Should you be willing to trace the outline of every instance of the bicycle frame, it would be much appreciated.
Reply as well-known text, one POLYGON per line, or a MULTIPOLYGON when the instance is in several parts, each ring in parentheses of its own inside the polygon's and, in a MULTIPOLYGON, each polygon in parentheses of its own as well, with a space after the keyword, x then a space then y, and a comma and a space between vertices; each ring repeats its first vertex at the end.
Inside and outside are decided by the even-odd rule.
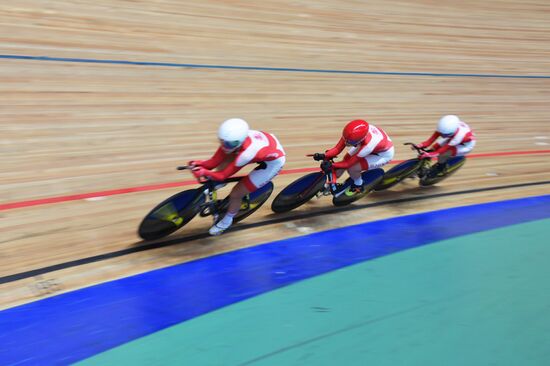
MULTIPOLYGON (((421 178, 421 185, 424 185, 423 180, 427 178, 434 178, 428 176, 433 168, 430 158, 420 159, 421 164, 417 170, 421 173, 417 175, 421 178)), ((427 149, 418 147, 414 144, 410 143, 405 143, 405 145, 409 145, 413 147, 417 152, 419 156, 423 153, 428 151, 427 149)), ((444 176, 450 175, 448 173, 452 173, 458 169, 462 165, 460 165, 445 173, 444 176)))
MULTIPOLYGON (((239 176, 240 177, 233 177, 229 178, 224 181, 213 181, 209 179, 203 179, 202 177, 198 179, 198 183, 202 183, 202 193, 205 197, 205 202, 199 205, 199 214, 202 218, 212 214, 214 222, 217 220, 219 214, 220 208, 218 204, 223 200, 219 200, 217 196, 217 190, 222 187, 227 183, 236 182, 240 181, 243 177, 239 176)), ((190 170, 193 168, 189 166, 181 166, 176 168, 179 170, 190 170)), ((248 195, 244 198, 248 197, 248 195)))
MULTIPOLYGON (((332 167, 333 159, 322 158, 323 163, 330 163, 330 170, 327 169, 325 172, 321 166, 321 172, 323 172, 326 183, 328 186, 332 195, 337 189, 336 183, 337 185, 337 178, 336 170, 332 167)), ((306 190, 299 196, 305 196, 311 193, 310 190, 306 190)), ((315 154, 307 154, 306 156, 310 157, 314 157, 314 160, 320 161, 321 159, 316 159, 315 154)), ((317 179, 310 187, 314 187, 318 181, 317 179)))
MULTIPOLYGON (((336 190, 337 177, 335 169, 331 167, 330 171, 320 171, 324 173, 323 178, 328 186, 330 190, 330 193, 333 194, 336 190)), ((311 189, 316 186, 316 185, 319 180, 315 180, 310 186, 311 187, 307 189, 302 192, 298 197, 303 197, 308 195, 311 193, 311 189)))
MULTIPOLYGON (((419 168, 417 169, 420 171, 424 171, 431 166, 431 159, 427 158, 425 158, 420 160, 421 164, 419 168)), ((419 147, 416 145, 412 143, 404 143, 404 145, 408 145, 413 147, 413 149, 417 151, 418 157, 429 150, 419 147)))

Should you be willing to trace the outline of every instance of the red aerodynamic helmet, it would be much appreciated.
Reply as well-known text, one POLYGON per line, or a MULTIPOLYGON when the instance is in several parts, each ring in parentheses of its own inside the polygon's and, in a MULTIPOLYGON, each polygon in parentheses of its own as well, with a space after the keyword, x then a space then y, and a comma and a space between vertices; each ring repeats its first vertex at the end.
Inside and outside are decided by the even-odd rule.
POLYGON ((352 145, 354 146, 361 142, 367 135, 369 130, 369 124, 364 120, 353 120, 344 127, 342 135, 346 142, 346 144, 352 145))

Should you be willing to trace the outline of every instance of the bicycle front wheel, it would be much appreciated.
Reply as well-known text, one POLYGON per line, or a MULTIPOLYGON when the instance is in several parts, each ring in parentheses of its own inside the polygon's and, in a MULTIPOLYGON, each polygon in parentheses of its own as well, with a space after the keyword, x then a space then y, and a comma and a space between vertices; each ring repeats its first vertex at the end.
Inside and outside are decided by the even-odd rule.
POLYGON ((161 238, 174 232, 192 220, 199 211, 201 205, 206 201, 203 193, 203 189, 191 189, 179 193, 170 197, 158 205, 149 212, 142 221, 138 229, 138 233, 140 237, 146 240, 153 240, 161 238))
POLYGON ((422 186, 428 186, 433 185, 440 182, 456 172, 457 170, 465 164, 466 160, 462 155, 458 157, 454 157, 450 159, 447 163, 447 167, 445 171, 439 174, 434 170, 435 165, 431 168, 429 172, 420 180, 419 184, 422 186))

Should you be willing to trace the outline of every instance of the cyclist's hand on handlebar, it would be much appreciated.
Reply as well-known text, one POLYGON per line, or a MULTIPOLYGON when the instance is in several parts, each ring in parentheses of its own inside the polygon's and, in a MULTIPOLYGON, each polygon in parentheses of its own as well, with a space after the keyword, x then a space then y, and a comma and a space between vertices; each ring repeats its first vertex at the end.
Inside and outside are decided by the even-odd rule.
POLYGON ((439 155, 437 152, 424 152, 418 157, 421 159, 435 158, 436 157, 439 155))
POLYGON ((202 166, 204 162, 204 160, 193 160, 189 161, 188 165, 194 167, 202 167, 202 166))
POLYGON ((194 167, 192 170, 192 174, 198 179, 202 176, 203 176, 203 169, 198 167, 194 167))
POLYGON ((316 161, 321 161, 325 160, 326 156, 324 153, 314 153, 313 155, 313 159, 316 161))
POLYGON ((201 167, 195 167, 192 169, 192 173, 200 182, 201 180, 201 178, 208 178, 209 176, 209 170, 201 167))
POLYGON ((425 148, 429 145, 427 145, 423 143, 417 144, 419 145, 412 143, 409 142, 404 144, 405 145, 409 145, 411 149, 411 150, 416 151, 430 151, 425 148))

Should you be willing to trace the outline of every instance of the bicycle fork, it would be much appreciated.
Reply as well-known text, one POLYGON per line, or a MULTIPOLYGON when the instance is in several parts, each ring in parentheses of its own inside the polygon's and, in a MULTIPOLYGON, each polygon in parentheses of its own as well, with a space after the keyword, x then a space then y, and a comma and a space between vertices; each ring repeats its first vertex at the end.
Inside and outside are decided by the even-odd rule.
POLYGON ((335 170, 336 169, 331 169, 330 173, 328 173, 327 180, 327 182, 330 188, 331 193, 334 193, 337 189, 337 176, 335 170))
POLYGON ((334 169, 330 169, 332 170, 328 173, 326 173, 325 177, 326 181, 322 191, 318 192, 316 195, 317 198, 320 198, 322 196, 328 196, 332 194, 336 191, 337 187, 337 177, 336 173, 334 169))

